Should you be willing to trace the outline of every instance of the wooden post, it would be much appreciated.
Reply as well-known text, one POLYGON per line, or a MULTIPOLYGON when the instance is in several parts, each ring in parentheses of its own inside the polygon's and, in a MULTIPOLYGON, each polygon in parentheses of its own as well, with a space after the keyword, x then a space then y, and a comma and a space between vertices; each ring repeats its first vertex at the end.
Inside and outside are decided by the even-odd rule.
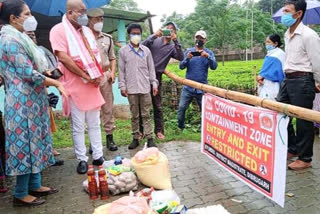
POLYGON ((153 27, 151 17, 151 13, 148 11, 147 10, 148 20, 149 28, 151 36, 154 32, 153 29, 153 27))
POLYGON ((238 102, 246 103, 255 106, 259 106, 273 110, 294 117, 309 121, 314 122, 320 123, 320 112, 288 104, 277 102, 272 100, 251 95, 239 92, 228 90, 212 86, 200 83, 180 77, 166 70, 165 69, 165 74, 170 78, 178 83, 202 90, 218 96, 232 100, 238 102))
POLYGON ((253 68, 254 82, 254 94, 257 95, 257 68, 255 65, 253 68))

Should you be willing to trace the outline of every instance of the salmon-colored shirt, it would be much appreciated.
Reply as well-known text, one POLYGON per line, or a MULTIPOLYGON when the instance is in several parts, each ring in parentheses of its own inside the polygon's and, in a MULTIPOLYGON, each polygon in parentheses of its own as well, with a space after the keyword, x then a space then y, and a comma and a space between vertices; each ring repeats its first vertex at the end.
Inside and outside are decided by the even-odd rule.
MULTIPOLYGON (((100 88, 90 83, 85 83, 81 77, 68 70, 60 61, 59 63, 59 67, 64 76, 59 79, 65 88, 72 100, 79 109, 79 110, 84 111, 99 109, 105 102, 100 92, 100 88)), ((50 40, 52 48, 54 53, 58 51, 64 52, 70 55, 68 45, 67 39, 64 27, 62 23, 56 25, 51 29, 50 34, 50 40)), ((70 114, 69 101, 63 99, 63 109, 65 114, 68 115, 70 114)), ((81 32, 77 31, 79 34, 81 32)))

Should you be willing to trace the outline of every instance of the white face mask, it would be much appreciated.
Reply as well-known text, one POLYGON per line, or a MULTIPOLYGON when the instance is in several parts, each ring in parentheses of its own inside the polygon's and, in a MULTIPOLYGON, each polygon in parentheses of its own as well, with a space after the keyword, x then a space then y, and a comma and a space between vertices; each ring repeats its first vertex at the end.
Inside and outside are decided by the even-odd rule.
POLYGON ((23 26, 24 31, 36 31, 38 23, 34 16, 32 16, 28 17, 28 18, 24 20, 24 22, 22 26, 23 26))
POLYGON ((138 45, 141 41, 141 35, 130 35, 130 40, 133 44, 138 45))
POLYGON ((96 32, 101 32, 103 28, 103 22, 99 22, 95 24, 94 25, 93 27, 96 32))

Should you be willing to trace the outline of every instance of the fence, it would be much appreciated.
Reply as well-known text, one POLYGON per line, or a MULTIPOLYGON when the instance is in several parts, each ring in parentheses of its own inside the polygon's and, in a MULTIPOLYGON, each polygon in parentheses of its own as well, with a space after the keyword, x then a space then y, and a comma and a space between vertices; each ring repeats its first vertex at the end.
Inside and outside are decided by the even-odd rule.
POLYGON ((244 93, 236 91, 233 91, 212 86, 200 83, 183 78, 180 77, 166 70, 164 73, 171 79, 178 83, 202 90, 221 97, 229 99, 234 101, 239 102, 245 103, 250 105, 263 107, 272 110, 294 117, 308 121, 320 123, 320 112, 288 104, 278 102, 244 93))

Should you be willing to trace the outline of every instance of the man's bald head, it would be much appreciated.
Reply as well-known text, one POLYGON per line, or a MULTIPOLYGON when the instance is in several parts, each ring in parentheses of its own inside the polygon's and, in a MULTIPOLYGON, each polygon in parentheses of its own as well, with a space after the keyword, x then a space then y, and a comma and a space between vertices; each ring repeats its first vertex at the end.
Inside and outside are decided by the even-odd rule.
POLYGON ((79 28, 81 27, 77 20, 78 20, 78 18, 85 15, 86 13, 86 6, 83 2, 82 0, 68 0, 67 3, 67 7, 66 16, 67 18, 75 28, 79 28))
POLYGON ((85 5, 82 0, 68 0, 66 5, 66 9, 67 11, 72 10, 76 10, 80 8, 80 6, 82 7, 84 6, 85 8, 85 5))

